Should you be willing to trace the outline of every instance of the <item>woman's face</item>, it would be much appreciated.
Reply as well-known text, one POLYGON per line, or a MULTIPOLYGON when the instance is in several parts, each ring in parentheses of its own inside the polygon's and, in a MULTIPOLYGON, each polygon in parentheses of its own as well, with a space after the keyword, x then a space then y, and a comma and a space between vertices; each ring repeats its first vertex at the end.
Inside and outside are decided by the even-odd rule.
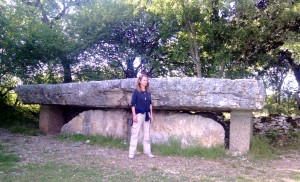
POLYGON ((148 78, 146 77, 142 77, 142 80, 141 78, 140 83, 142 87, 146 87, 148 83, 148 78))

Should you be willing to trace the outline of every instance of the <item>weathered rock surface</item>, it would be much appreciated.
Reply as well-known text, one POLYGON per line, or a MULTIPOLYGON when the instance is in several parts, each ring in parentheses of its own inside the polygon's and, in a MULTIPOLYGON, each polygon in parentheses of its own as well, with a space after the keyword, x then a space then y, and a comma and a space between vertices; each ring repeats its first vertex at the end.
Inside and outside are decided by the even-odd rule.
POLYGON ((73 134, 96 135, 108 136, 112 136, 118 138, 126 138, 129 125, 128 124, 128 113, 124 110, 112 109, 107 111, 103 110, 92 110, 86 111, 81 113, 66 124, 61 128, 61 133, 70 135, 73 134))
POLYGON ((286 134, 288 134, 289 131, 300 131, 300 117, 298 116, 291 117, 291 116, 278 115, 274 115, 272 116, 263 116, 255 118, 254 119, 254 131, 257 133, 261 134, 265 134, 268 132, 273 131, 277 134, 281 135, 286 134))
POLYGON ((155 120, 151 132, 151 138, 154 143, 166 143, 170 139, 178 139, 183 147, 193 145, 198 145, 206 147, 219 146, 224 146, 225 131, 222 125, 215 121, 210 118, 203 117, 200 115, 195 115, 186 113, 170 112, 162 112, 164 111, 155 113, 155 120))
MULTIPOLYGON (((206 147, 219 146, 224 145, 225 132, 222 126, 212 119, 203 117, 199 115, 195 115, 184 113, 161 111, 159 112, 155 112, 155 120, 151 126, 151 133, 150 135, 152 143, 167 143, 169 139, 175 139, 180 141, 182 146, 198 145, 206 147)), ((60 133, 67 134, 77 134, 94 135, 111 136, 119 138, 130 139, 130 125, 129 127, 130 114, 125 110, 120 109, 120 110, 109 111, 99 110, 92 110, 83 112, 78 116, 74 118, 68 123, 63 126, 60 133)), ((142 140, 143 133, 141 129, 139 137, 139 142, 143 141, 142 140)))
MULTIPOLYGON (((262 109, 265 98, 265 89, 262 83, 256 80, 244 79, 231 80, 227 79, 201 78, 156 78, 150 79, 150 84, 153 102, 156 109, 177 110, 191 110, 195 111, 212 110, 220 111, 243 110, 248 110, 252 111, 262 109)), ((23 85, 19 86, 15 90, 18 95, 20 101, 25 104, 61 105, 102 108, 128 108, 130 103, 132 91, 133 91, 136 79, 125 79, 121 80, 114 80, 98 81, 79 83, 53 84, 23 85)))

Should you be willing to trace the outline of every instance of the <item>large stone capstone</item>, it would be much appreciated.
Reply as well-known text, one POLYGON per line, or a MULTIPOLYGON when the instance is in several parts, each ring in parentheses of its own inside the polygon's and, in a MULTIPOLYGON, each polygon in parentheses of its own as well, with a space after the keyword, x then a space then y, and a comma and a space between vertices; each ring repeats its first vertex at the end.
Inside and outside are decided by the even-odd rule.
MULTIPOLYGON (((262 82, 250 79, 239 79, 233 80, 229 79, 199 78, 186 77, 184 78, 173 77, 171 78, 150 78, 150 85, 153 103, 155 109, 164 110, 180 110, 201 111, 205 110, 224 111, 240 110, 251 111, 259 110, 263 108, 265 97, 265 90, 262 82)), ((79 83, 51 84, 24 85, 18 86, 15 90, 20 101, 25 104, 60 105, 64 105, 85 107, 106 108, 129 108, 132 92, 135 87, 136 79, 122 79, 118 80, 95 81, 79 83)))

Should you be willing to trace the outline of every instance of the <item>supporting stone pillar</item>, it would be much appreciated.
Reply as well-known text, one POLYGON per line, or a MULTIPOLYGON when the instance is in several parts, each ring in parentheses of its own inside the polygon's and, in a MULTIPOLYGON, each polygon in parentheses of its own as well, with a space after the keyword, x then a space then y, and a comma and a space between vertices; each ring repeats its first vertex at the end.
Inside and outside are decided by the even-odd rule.
POLYGON ((230 128, 230 133, 229 148, 230 152, 234 153, 235 154, 240 155, 244 154, 248 152, 250 148, 250 145, 253 133, 253 116, 251 111, 241 111, 233 110, 235 111, 231 111, 230 128))
POLYGON ((61 106, 57 106, 41 105, 40 111, 39 122, 39 129, 43 132, 49 134, 55 134, 60 133, 61 129, 64 124, 63 108, 61 106))

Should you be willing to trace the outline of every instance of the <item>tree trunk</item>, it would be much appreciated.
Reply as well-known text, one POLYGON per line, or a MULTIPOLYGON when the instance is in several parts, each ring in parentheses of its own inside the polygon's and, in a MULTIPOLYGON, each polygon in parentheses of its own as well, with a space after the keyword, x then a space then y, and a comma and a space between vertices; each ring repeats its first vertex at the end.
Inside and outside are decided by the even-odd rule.
POLYGON ((127 78, 136 78, 137 74, 136 76, 136 72, 134 68, 134 63, 135 57, 131 57, 126 60, 127 68, 125 72, 126 79, 127 78))
POLYGON ((295 97, 298 107, 299 111, 300 109, 300 102, 299 91, 294 94, 294 99, 295 97))
POLYGON ((72 82, 71 72, 71 68, 70 61, 66 58, 61 58, 61 63, 63 67, 64 74, 64 78, 63 83, 68 83, 72 82))
POLYGON ((282 52, 286 54, 286 59, 288 62, 293 72, 295 77, 298 84, 298 93, 297 91, 294 95, 294 99, 295 98, 297 102, 298 108, 300 111, 300 99, 299 95, 300 91, 299 92, 300 86, 300 65, 299 65, 295 63, 293 58, 291 57, 292 55, 293 54, 289 51, 287 50, 282 52))
POLYGON ((190 51, 192 59, 196 66, 197 76, 197 77, 201 78, 202 77, 201 64, 200 57, 198 52, 198 48, 196 40, 196 34, 194 28, 194 27, 189 21, 188 36, 188 37, 190 45, 190 51))

